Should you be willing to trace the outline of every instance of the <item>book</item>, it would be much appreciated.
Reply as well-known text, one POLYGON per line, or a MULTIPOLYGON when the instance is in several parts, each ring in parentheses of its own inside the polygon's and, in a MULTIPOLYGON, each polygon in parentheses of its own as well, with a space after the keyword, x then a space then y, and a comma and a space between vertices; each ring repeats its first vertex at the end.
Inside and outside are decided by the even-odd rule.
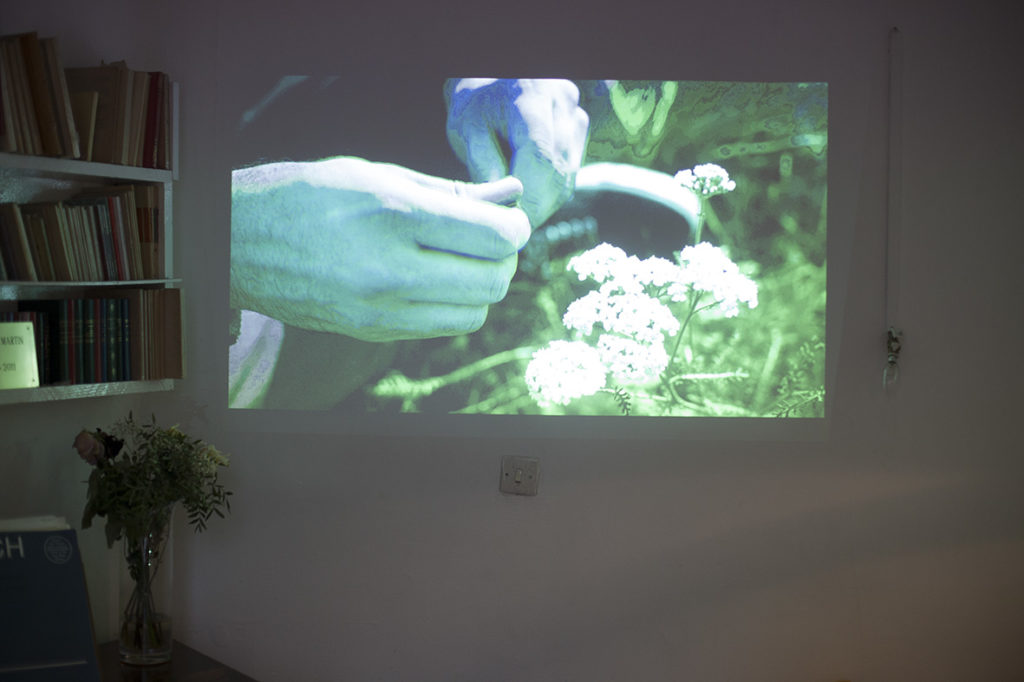
POLYGON ((118 299, 118 321, 120 326, 117 332, 117 340, 119 344, 120 362, 120 375, 123 380, 133 380, 133 343, 131 335, 130 303, 128 299, 118 299))
POLYGON ((62 204, 41 203, 39 204, 22 204, 20 207, 24 220, 40 221, 52 266, 52 281, 71 281, 75 279, 72 274, 72 256, 66 234, 66 229, 62 227, 62 204))
POLYGON ((106 200, 112 232, 112 240, 117 259, 117 276, 111 279, 126 280, 135 280, 143 278, 142 254, 135 185, 113 185, 84 190, 77 196, 80 198, 101 199, 106 200))
POLYGON ((38 281, 47 282, 56 281, 53 259, 46 232, 46 224, 42 217, 32 212, 25 213, 22 209, 22 218, 27 237, 32 258, 38 281))
POLYGON ((18 152, 18 140, 14 125, 14 106, 11 79, 11 75, 5 50, 0 45, 0 151, 7 152, 18 152))
POLYGON ((24 204, 8 203, 0 205, 0 253, 4 279, 27 281, 127 281, 160 278, 159 209, 154 185, 129 184, 125 185, 105 185, 85 189, 63 202, 24 204))
POLYGON ((135 202, 140 239, 140 247, 143 279, 156 279, 163 276, 163 269, 161 261, 160 226, 159 208, 156 185, 135 185, 135 202))
POLYGON ((166 73, 159 72, 137 71, 128 68, 124 61, 93 67, 71 68, 64 71, 69 97, 75 112, 73 119, 80 133, 82 156, 96 161, 170 170, 172 162, 171 134, 174 123, 175 90, 166 73), (95 115, 92 114, 92 97, 95 97, 95 115))
POLYGON ((170 378, 179 379, 184 377, 184 364, 182 344, 182 315, 181 290, 172 288, 154 289, 158 316, 157 320, 159 327, 156 333, 156 342, 155 357, 159 363, 160 371, 158 378, 170 378))
POLYGON ((94 91, 70 93, 71 106, 76 129, 80 138, 81 150, 80 158, 89 161, 93 160, 93 149, 99 93, 94 91))
POLYGON ((2 209, 0 209, 0 268, 3 272, 3 281, 16 280, 15 245, 15 235, 13 230, 9 231, 6 228, 6 222, 2 215, 2 209))
POLYGON ((86 327, 85 314, 83 299, 72 299, 69 306, 71 318, 71 352, 73 359, 71 364, 73 368, 72 383, 77 384, 86 383, 86 377, 89 371, 91 358, 85 352, 86 327))
POLYGON ((80 356, 83 360, 81 374, 78 378, 78 383, 97 383, 99 371, 97 365, 97 347, 99 343, 97 332, 97 325, 95 299, 76 299, 76 315, 80 315, 82 329, 81 352, 80 356))
POLYGON ((126 110, 130 100, 128 69, 121 63, 94 67, 70 68, 64 70, 69 92, 73 95, 77 93, 97 93, 97 106, 93 136, 92 160, 99 162, 122 164, 124 144, 126 134, 125 127, 128 117, 126 110))
POLYGON ((57 119, 56 104, 48 79, 48 74, 42 45, 36 32, 27 32, 13 37, 20 47, 25 67, 29 96, 38 126, 41 144, 41 153, 50 156, 65 156, 57 119))
POLYGON ((36 331, 37 356, 42 384, 81 384, 136 380, 178 379, 184 377, 184 361, 182 349, 182 306, 180 290, 167 288, 147 289, 118 289, 102 297, 17 301, 17 311, 0 312, 0 321, 27 321, 32 323, 36 331))
POLYGON ((62 383, 74 384, 77 371, 77 360, 74 335, 74 305, 71 299, 61 299, 59 303, 59 339, 58 346, 60 354, 59 364, 62 369, 62 383))
POLYGON ((146 111, 146 126, 142 166, 170 170, 169 160, 166 147, 169 139, 171 102, 170 83, 169 78, 165 72, 150 72, 149 91, 149 98, 146 111))
POLYGON ((83 566, 75 531, 59 516, 0 520, 0 601, 4 606, 0 629, 0 682, 100 682, 93 625, 83 566))
POLYGON ((40 39, 47 75, 47 80, 53 100, 63 154, 63 156, 74 158, 81 158, 81 145, 69 92, 56 38, 49 37, 40 39))
POLYGON ((38 281, 28 235, 21 214, 19 205, 14 203, 0 204, 0 243, 8 260, 7 269, 10 277, 15 280, 26 281, 38 281))
POLYGON ((18 302, 18 314, 29 316, 34 322, 36 329, 37 357, 40 370, 40 384, 54 384, 67 383, 67 371, 61 351, 62 336, 61 309, 59 300, 23 300, 18 302))
POLYGON ((129 165, 138 166, 143 165, 145 131, 150 87, 150 73, 142 71, 132 71, 132 98, 130 112, 128 149, 126 160, 129 165))
POLYGON ((18 35, 0 38, 0 50, 3 54, 5 79, 5 88, 10 92, 12 107, 12 117, 14 132, 17 138, 17 152, 38 155, 43 153, 43 145, 29 81, 28 68, 18 35))
POLYGON ((65 202, 66 206, 73 210, 81 217, 84 228, 81 234, 87 246, 86 257, 89 266, 89 273, 91 281, 116 281, 121 279, 118 268, 118 258, 108 204, 105 197, 96 195, 79 195, 65 202))
POLYGON ((120 301, 114 298, 104 298, 103 303, 104 349, 105 353, 103 381, 115 382, 124 380, 122 369, 122 363, 123 337, 120 301))

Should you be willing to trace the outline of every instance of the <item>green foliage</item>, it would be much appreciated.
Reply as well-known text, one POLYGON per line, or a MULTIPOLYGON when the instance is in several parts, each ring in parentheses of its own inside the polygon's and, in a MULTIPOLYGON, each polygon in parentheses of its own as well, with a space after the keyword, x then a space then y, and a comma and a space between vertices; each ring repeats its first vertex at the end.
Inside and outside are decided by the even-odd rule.
POLYGON ((616 387, 613 389, 605 389, 611 393, 621 412, 625 416, 629 416, 631 413, 631 398, 630 393, 621 387, 616 387))
POLYGON ((823 417, 825 391, 823 383, 823 363, 825 348, 825 343, 816 337, 801 345, 795 355, 790 361, 790 369, 780 382, 779 391, 780 397, 775 412, 776 417, 823 417))
POLYGON ((151 423, 137 423, 130 414, 115 425, 111 433, 85 431, 76 440, 76 447, 81 451, 80 440, 91 438, 101 446, 88 482, 87 500, 81 526, 89 529, 95 516, 106 517, 106 540, 111 548, 122 536, 134 543, 161 525, 159 515, 169 516, 172 505, 181 501, 195 532, 204 531, 211 516, 223 517, 230 508, 230 492, 218 481, 219 469, 228 465, 227 457, 210 444, 189 437, 175 427, 160 428, 153 417, 151 423))
POLYGON ((818 416, 824 400, 824 388, 812 390, 797 390, 780 402, 776 416, 781 418, 806 416, 810 417, 818 416))

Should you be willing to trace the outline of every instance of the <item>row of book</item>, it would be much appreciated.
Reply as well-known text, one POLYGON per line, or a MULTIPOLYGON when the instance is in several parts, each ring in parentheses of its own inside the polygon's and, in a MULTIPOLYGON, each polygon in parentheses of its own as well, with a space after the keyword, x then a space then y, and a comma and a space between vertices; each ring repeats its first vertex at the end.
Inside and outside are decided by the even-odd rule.
POLYGON ((21 300, 12 304, 17 309, 0 311, 0 322, 29 322, 33 324, 40 385, 59 385, 181 378, 183 374, 181 343, 181 299, 179 289, 132 289, 113 292, 104 297, 49 300, 21 300))
POLYGON ((163 278, 160 248, 160 211, 156 185, 135 184, 88 188, 67 201, 29 204, 3 203, 0 207, 0 281, 51 282, 126 281, 163 278))
POLYGON ((171 166, 171 133, 173 125, 173 89, 166 73, 131 70, 124 62, 79 68, 63 68, 55 38, 39 38, 35 31, 0 38, 0 151, 61 157, 169 170, 171 166))

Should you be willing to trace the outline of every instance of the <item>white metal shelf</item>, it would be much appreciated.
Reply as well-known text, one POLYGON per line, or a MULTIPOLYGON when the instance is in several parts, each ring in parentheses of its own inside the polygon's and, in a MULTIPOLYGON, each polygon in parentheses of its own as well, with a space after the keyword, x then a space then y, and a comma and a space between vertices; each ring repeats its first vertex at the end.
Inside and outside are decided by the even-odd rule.
POLYGON ((8 169, 22 176, 29 174, 50 177, 66 177, 70 179, 90 178, 137 182, 152 182, 156 183, 171 182, 176 179, 173 171, 166 170, 53 157, 8 153, 0 153, 0 168, 8 169))
MULTIPOLYGON (((128 183, 146 183, 159 185, 158 199, 161 216, 161 252, 159 258, 166 278, 128 281, 58 281, 54 282, 0 281, 0 303, 28 299, 73 298, 125 288, 157 288, 178 286, 181 280, 173 277, 173 183, 177 178, 177 171, 86 161, 74 159, 7 153, 0 153, 0 202, 20 203, 62 201, 88 186, 128 183)), ((63 385, 46 385, 38 387, 0 390, 0 405, 47 402, 51 401, 125 395, 172 390, 177 382, 173 379, 63 385)), ((177 140, 177 87, 175 83, 174 130, 173 139, 177 140)), ((172 150, 172 168, 178 168, 176 143, 172 150)))
POLYGON ((38 387, 0 390, 0 405, 55 401, 62 400, 126 395, 149 392, 168 391, 174 389, 175 379, 161 379, 148 381, 130 381, 88 384, 56 385, 46 385, 38 387))

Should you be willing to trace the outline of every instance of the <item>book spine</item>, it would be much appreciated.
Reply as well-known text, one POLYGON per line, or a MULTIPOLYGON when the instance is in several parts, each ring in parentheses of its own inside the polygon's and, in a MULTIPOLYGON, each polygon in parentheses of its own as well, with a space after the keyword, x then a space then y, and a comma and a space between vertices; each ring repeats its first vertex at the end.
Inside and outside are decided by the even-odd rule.
POLYGON ((106 347, 106 374, 105 381, 115 382, 123 380, 121 361, 121 322, 119 318, 120 305, 118 299, 108 298, 104 300, 104 336, 106 347))
POLYGON ((90 381, 94 383, 107 381, 107 369, 106 365, 107 355, 105 328, 105 308, 102 304, 102 299, 97 298, 89 301, 94 330, 94 338, 92 347, 93 363, 93 373, 90 381))
POLYGON ((125 298, 119 300, 119 307, 120 335, 119 335, 121 358, 121 376, 126 380, 130 380, 136 378, 133 374, 133 364, 130 307, 130 303, 129 299, 125 298))
POLYGON ((84 352, 85 344, 85 330, 84 307, 83 299, 73 299, 73 339, 74 367, 75 371, 73 383, 78 384, 85 383, 85 377, 89 371, 88 364, 88 355, 84 352))
POLYGON ((38 127, 41 144, 41 153, 50 156, 63 156, 64 152, 57 123, 56 108, 49 84, 43 51, 37 35, 33 33, 26 33, 17 37, 25 67, 25 74, 32 107, 38 127))
POLYGON ((61 326, 60 335, 62 378, 65 383, 74 383, 77 369, 76 365, 74 329, 75 325, 74 304, 73 300, 67 299, 61 301, 61 326))

